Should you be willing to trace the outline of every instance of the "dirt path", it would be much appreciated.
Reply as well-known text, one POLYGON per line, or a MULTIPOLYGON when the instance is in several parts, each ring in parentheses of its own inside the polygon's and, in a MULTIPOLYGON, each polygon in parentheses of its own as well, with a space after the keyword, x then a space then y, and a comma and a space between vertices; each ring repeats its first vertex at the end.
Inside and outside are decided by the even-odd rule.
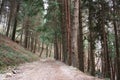
POLYGON ((0 79, 1 80, 101 80, 87 75, 83 73, 72 67, 66 65, 61 62, 56 61, 52 60, 41 60, 36 62, 31 63, 27 63, 19 66, 18 68, 14 69, 13 73, 8 73, 5 75, 1 75, 6 77, 4 78, 6 79, 0 79), (13 74, 14 73, 16 74, 13 74))

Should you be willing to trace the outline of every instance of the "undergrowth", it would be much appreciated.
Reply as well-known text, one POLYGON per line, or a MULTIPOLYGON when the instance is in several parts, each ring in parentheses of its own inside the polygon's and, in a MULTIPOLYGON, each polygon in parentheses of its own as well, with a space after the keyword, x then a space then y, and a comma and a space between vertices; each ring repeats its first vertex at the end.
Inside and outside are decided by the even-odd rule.
POLYGON ((21 63, 33 61, 37 59, 37 57, 30 52, 27 52, 24 48, 23 51, 24 52, 26 53, 21 53, 14 50, 10 47, 7 46, 3 44, 0 44, 0 72, 4 69, 5 69, 9 66, 13 66, 17 65, 21 63))

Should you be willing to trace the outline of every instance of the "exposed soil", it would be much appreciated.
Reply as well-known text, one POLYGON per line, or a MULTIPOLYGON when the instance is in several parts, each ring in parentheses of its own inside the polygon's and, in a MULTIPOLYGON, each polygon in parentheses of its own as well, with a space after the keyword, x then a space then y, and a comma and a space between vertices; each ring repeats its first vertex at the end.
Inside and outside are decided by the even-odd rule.
POLYGON ((85 74, 81 72, 77 69, 70 66, 68 66, 66 65, 61 62, 49 59, 44 60, 46 59, 43 60, 41 60, 34 62, 30 63, 26 63, 21 65, 17 68, 15 68, 12 72, 8 73, 7 73, 1 76, 5 79, 1 79, 4 80, 102 80, 85 74))

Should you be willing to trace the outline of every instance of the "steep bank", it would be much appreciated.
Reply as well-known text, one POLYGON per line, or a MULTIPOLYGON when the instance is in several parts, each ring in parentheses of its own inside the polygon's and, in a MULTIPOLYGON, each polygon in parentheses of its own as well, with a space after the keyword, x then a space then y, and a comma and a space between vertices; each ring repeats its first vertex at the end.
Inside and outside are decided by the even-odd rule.
POLYGON ((4 36, 0 34, 0 72, 4 69, 8 68, 6 67, 17 65, 21 63, 33 61, 37 59, 38 59, 38 57, 32 53, 26 50, 15 42, 14 42, 5 36, 4 36))

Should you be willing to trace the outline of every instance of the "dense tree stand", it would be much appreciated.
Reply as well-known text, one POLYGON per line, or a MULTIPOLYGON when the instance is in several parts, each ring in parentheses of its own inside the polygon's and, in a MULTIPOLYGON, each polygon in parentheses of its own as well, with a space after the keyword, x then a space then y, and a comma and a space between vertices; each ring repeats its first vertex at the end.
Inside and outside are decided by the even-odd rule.
MULTIPOLYGON (((6 36, 27 50, 31 51, 34 54, 40 57, 41 58, 47 58, 49 57, 62 62, 70 66, 76 67, 78 69, 83 72, 96 77, 108 79, 113 80, 120 80, 120 25, 120 1, 118 0, 0 0, 0 34, 2 34, 6 36)), ((3 60, 10 60, 5 57, 5 59, 3 58, 4 54, 0 54, 0 59, 3 60)), ((3 62, 0 62, 0 66, 2 66, 3 62)), ((1 45, 0 47, 0 48, 2 52, 1 45)), ((13 57, 16 58, 18 57, 13 57)))

